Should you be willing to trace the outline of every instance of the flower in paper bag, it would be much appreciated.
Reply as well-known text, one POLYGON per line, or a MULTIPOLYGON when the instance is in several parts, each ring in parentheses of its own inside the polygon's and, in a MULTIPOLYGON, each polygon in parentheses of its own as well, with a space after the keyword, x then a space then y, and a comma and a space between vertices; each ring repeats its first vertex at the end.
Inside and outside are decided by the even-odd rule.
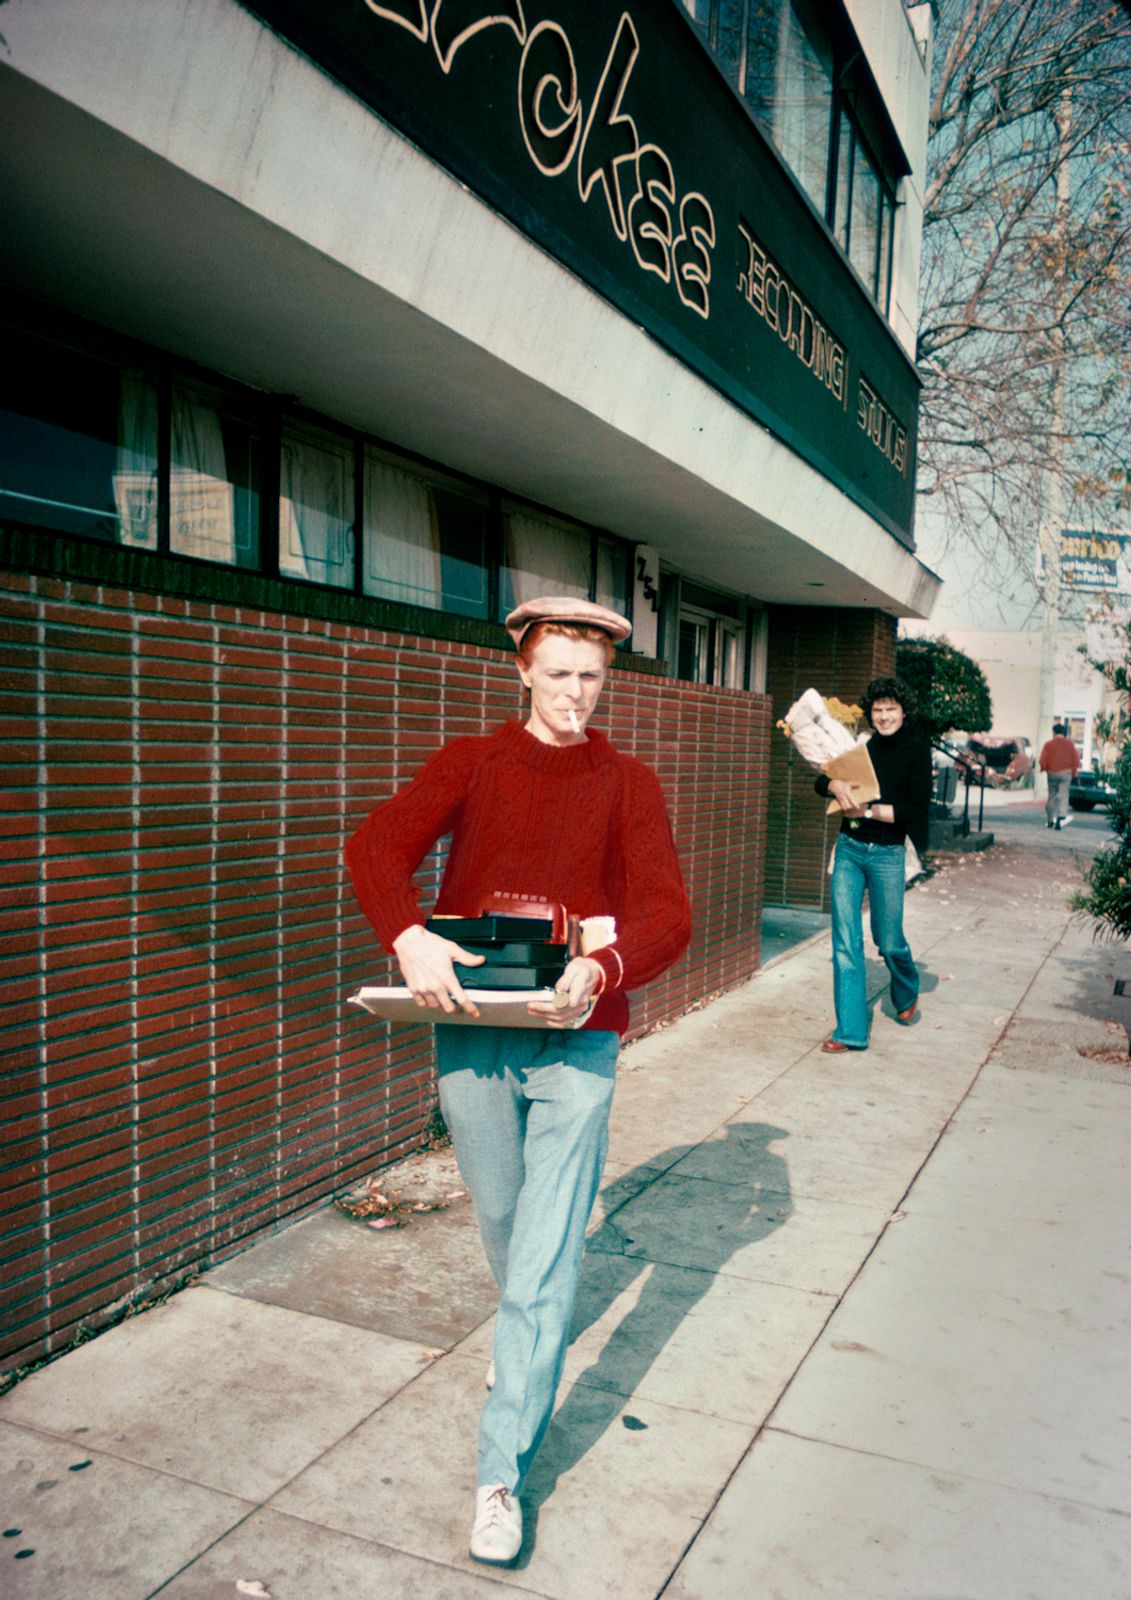
MULTIPOLYGON (((832 714, 824 699, 816 689, 810 688, 787 711, 783 726, 797 753, 813 767, 820 769, 826 761, 852 748, 856 741, 843 721, 832 714)), ((837 700, 842 717, 846 708, 837 700)))
POLYGON ((847 705, 836 696, 826 698, 825 707, 831 717, 855 734, 858 723, 863 714, 862 708, 857 704, 847 705))

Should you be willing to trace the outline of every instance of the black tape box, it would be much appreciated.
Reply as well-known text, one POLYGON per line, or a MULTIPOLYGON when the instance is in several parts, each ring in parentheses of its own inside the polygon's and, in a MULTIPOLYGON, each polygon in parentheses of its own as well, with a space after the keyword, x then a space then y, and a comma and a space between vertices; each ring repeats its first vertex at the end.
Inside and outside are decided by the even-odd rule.
POLYGON ((475 918, 449 917, 430 918, 426 924, 428 929, 456 942, 469 952, 483 956, 483 965, 471 966, 456 962, 455 968, 464 989, 501 989, 534 990, 554 987, 568 960, 567 946, 550 940, 554 925, 547 919, 489 914, 475 918))

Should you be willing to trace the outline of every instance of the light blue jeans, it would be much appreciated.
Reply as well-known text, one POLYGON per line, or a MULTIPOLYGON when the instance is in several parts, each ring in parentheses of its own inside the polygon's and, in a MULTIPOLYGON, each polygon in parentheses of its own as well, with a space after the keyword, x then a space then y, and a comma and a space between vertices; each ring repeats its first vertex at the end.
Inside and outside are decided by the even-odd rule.
POLYGON ((867 1047, 870 1021, 867 993, 862 910, 865 891, 868 895, 872 937, 891 975, 891 997, 896 1012, 908 1009, 919 996, 919 974, 903 929, 905 857, 904 846, 864 843, 842 832, 836 842, 831 887, 834 999, 837 1022, 832 1038, 848 1046, 861 1049, 867 1047))
POLYGON ((518 1494, 550 1419, 564 1364, 586 1230, 604 1165, 620 1038, 615 1032, 440 1026, 435 1030, 441 1107, 452 1137, 459 1168, 472 1197, 487 1258, 500 1290, 494 1337, 495 1385, 485 1403, 479 1429, 478 1484, 503 1484, 518 1494))

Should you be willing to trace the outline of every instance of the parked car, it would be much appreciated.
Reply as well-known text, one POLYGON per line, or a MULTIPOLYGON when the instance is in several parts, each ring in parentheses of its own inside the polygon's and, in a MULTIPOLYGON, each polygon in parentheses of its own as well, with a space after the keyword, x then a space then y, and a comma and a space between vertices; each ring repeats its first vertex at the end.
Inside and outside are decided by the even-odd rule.
POLYGON ((968 736, 964 750, 957 756, 957 764, 962 771, 970 770, 975 781, 982 773, 988 786, 995 787, 1023 787, 1032 785, 1032 752, 1027 738, 990 734, 968 736))
POLYGON ((1115 790, 1092 769, 1080 769, 1072 780, 1069 791, 1069 804, 1072 810, 1090 812, 1097 806, 1107 806, 1115 797, 1115 790))

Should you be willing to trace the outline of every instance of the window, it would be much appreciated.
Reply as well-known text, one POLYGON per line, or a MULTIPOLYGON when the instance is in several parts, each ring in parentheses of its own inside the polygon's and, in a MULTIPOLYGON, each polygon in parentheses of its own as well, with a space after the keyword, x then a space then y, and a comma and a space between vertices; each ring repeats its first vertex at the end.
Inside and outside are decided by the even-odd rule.
POLYGON ((485 540, 488 509, 486 495, 413 466, 371 445, 365 451, 364 498, 364 593, 439 610, 483 618, 489 613, 485 540))
POLYGON ((695 29, 719 67, 773 143, 818 211, 825 219, 869 291, 886 314, 890 291, 895 186, 903 162, 885 134, 874 91, 854 48, 843 38, 836 44, 825 11, 813 0, 680 0, 695 29))
POLYGON ((676 675, 681 679, 705 684, 710 682, 710 619, 686 609, 681 611, 679 619, 678 644, 676 675))
POLYGON ((699 36, 715 58, 722 73, 764 127, 820 212, 825 212, 833 99, 833 54, 818 22, 811 26, 804 20, 805 0, 681 0, 699 36))
POLYGON ((880 195, 879 178, 858 141, 853 171, 849 252, 852 263, 866 284, 874 288, 877 258, 880 217, 880 195))
POLYGON ((597 540, 597 560, 594 596, 596 601, 623 615, 628 614, 631 571, 631 546, 611 538, 602 537, 597 540))
POLYGON ((742 687, 744 663, 743 659, 744 631, 738 624, 717 618, 715 625, 715 656, 713 681, 727 687, 742 687))
POLYGON ((746 684, 747 604, 739 599, 701 587, 666 571, 661 576, 661 632, 664 656, 673 664, 675 676, 690 682, 742 689, 746 684))
POLYGON ((724 687, 743 688, 745 629, 739 622, 711 615, 685 604, 680 609, 676 676, 685 680, 724 687))
POLYGON ((748 0, 747 49, 742 95, 754 115, 765 124, 775 144, 820 213, 826 213, 833 93, 831 48, 814 32, 807 31, 790 0, 748 0))
POLYGON ((504 558, 499 587, 499 619, 503 619, 514 606, 548 592, 595 600, 623 614, 629 613, 632 546, 615 537, 596 534, 588 528, 535 507, 505 498, 502 504, 504 558))
POLYGON ((280 458, 279 565, 280 573, 336 587, 352 588, 354 579, 354 441, 297 420, 288 420, 283 427, 280 458))
POLYGON ((590 597, 591 557, 591 535, 587 529, 517 502, 503 501, 504 558, 499 597, 499 620, 503 619, 515 606, 549 592, 586 599, 590 597))
POLYGON ((838 150, 834 191, 832 224, 837 241, 846 254, 848 250, 854 146, 854 132, 852 123, 846 113, 842 111, 839 116, 838 131, 838 150))
POLYGON ((0 390, 0 513, 18 521, 116 543, 152 548, 157 545, 157 400, 154 376, 138 367, 125 366, 8 329, 0 390))
POLYGON ((882 309, 886 312, 890 291, 894 198, 882 179, 878 164, 872 156, 863 137, 847 113, 842 111, 840 119, 838 165, 834 207, 834 231, 839 242, 867 287, 882 309))
POLYGON ((627 615, 632 605, 632 547, 628 541, 527 504, 382 446, 320 417, 280 410, 278 398, 241 387, 88 325, 30 306, 9 314, 0 382, 0 514, 13 522, 305 582, 483 620, 500 620, 520 601, 548 591, 598 600, 627 615))
POLYGON ((748 615, 749 660, 749 672, 745 686, 755 693, 767 693, 768 653, 768 612, 764 606, 751 605, 748 615))
POLYGON ((706 43, 710 44, 709 31, 714 7, 711 0, 681 0, 684 9, 706 43))
POLYGON ((170 487, 170 548, 172 552, 241 567, 257 567, 259 559, 259 437, 253 424, 239 413, 235 397, 220 389, 186 380, 174 383, 172 397, 170 487))
POLYGON ((877 270, 874 295, 881 311, 887 316, 891 301, 893 246, 896 207, 893 195, 881 183, 877 270))
POLYGON ((741 96, 745 93, 747 60, 751 34, 763 35, 767 25, 766 13, 777 10, 777 0, 680 0, 702 42, 715 58, 724 75, 741 96))

